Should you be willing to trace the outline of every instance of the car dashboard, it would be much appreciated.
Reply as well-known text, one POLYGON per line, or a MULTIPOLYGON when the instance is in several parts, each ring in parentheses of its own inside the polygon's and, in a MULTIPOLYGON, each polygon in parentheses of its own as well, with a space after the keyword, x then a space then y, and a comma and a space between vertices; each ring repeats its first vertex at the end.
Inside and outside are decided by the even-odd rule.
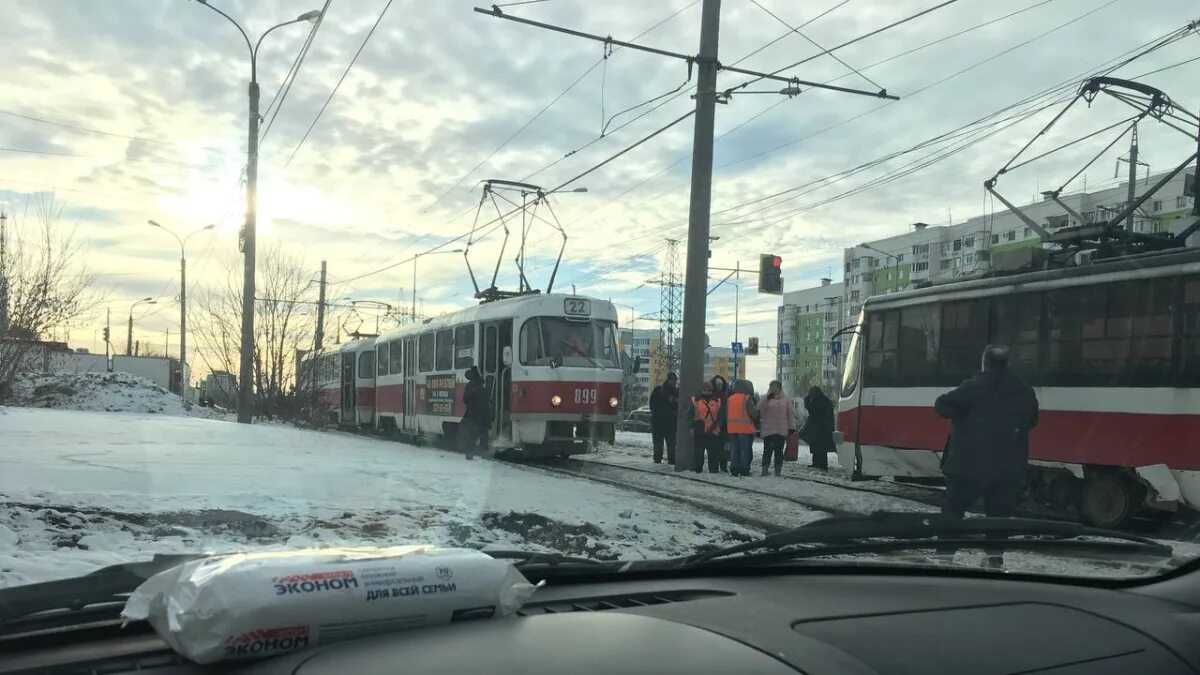
POLYGON ((775 573, 732 576, 547 583, 516 617, 465 622, 326 645, 272 659, 201 666, 191 665, 170 654, 153 633, 128 630, 98 639, 23 651, 0 651, 0 672, 74 673, 78 672, 183 674, 213 672, 315 675, 361 673, 519 673, 523 675, 632 673, 822 674, 1035 673, 1070 675, 1078 673, 1197 673, 1200 663, 1200 608, 1139 592, 1004 578, 804 570, 790 574, 775 573))

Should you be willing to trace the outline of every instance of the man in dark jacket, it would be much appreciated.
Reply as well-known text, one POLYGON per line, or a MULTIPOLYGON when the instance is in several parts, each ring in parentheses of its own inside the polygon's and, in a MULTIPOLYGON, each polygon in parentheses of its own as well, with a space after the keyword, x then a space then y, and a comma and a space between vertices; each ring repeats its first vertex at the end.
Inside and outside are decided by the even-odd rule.
POLYGON ((475 365, 466 371, 467 383, 463 391, 464 414, 459 427, 460 444, 467 459, 472 459, 477 445, 482 453, 488 452, 490 420, 490 398, 482 380, 481 374, 475 365))
POLYGON ((1034 390, 1016 374, 1008 371, 1009 349, 1000 345, 988 345, 983 352, 981 372, 952 391, 938 397, 934 406, 938 415, 951 421, 951 434, 942 464, 947 486, 942 512, 959 518, 982 495, 985 515, 1000 517, 1013 516, 1023 484, 1028 461, 1030 430, 1037 425, 1039 408, 1034 390))
POLYGON ((666 446, 668 463, 674 464, 676 448, 676 427, 679 408, 679 395, 677 386, 678 376, 673 372, 668 374, 663 383, 655 388, 650 396, 649 405, 651 413, 651 426, 654 463, 662 463, 664 442, 666 446))

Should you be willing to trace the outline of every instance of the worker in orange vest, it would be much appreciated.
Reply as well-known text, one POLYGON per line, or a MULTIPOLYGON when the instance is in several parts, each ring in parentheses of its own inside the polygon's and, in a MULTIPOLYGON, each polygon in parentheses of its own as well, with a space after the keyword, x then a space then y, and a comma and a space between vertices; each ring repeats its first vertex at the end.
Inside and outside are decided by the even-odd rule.
POLYGON ((736 380, 733 386, 733 393, 728 397, 726 413, 726 426, 729 435, 731 451, 730 464, 730 475, 735 476, 749 476, 752 459, 752 448, 756 430, 754 422, 759 413, 752 383, 747 380, 736 380))
POLYGON ((698 473, 702 472, 706 451, 709 473, 718 473, 722 449, 725 420, 724 400, 714 392, 710 382, 702 382, 700 395, 691 398, 691 411, 693 442, 695 456, 694 471, 698 473))

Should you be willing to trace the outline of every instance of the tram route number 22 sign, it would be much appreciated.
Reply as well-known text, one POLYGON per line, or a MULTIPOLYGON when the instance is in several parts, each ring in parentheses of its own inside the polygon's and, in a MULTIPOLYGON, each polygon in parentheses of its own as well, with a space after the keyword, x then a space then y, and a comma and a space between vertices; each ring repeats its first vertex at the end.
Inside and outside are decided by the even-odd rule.
POLYGON ((440 375, 427 377, 426 388, 430 414, 448 416, 454 415, 455 397, 457 381, 455 375, 440 375))

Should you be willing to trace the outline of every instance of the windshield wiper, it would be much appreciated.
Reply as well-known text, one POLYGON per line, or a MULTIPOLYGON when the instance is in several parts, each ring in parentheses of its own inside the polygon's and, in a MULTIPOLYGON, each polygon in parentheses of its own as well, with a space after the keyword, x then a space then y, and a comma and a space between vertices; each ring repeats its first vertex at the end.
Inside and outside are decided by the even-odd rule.
POLYGON ((206 554, 156 554, 152 560, 119 564, 101 568, 85 575, 64 579, 18 586, 0 590, 0 626, 39 612, 65 609, 78 610, 90 605, 124 600, 126 594, 130 593, 151 576, 176 565, 200 558, 206 554))
POLYGON ((534 566, 548 566, 546 567, 579 565, 592 566, 602 566, 613 562, 580 557, 571 556, 550 552, 535 552, 516 550, 493 550, 483 549, 482 552, 494 558, 504 560, 514 560, 513 566, 518 569, 522 569, 534 566))
POLYGON ((600 368, 601 370, 605 370, 606 368, 602 363, 587 354, 574 344, 569 343, 561 339, 560 344, 569 348, 580 356, 586 359, 596 367, 600 368))
POLYGON ((1171 547, 1145 537, 1068 522, 1020 518, 978 518, 958 519, 935 514, 878 512, 867 516, 830 517, 746 543, 702 551, 675 561, 679 567, 690 567, 725 561, 746 562, 748 558, 756 562, 859 553, 873 553, 930 548, 947 551, 969 548, 1014 549, 1055 549, 1065 551, 1100 552, 1169 558, 1175 555, 1171 547), (739 554, 750 554, 745 557, 732 558, 739 554))

